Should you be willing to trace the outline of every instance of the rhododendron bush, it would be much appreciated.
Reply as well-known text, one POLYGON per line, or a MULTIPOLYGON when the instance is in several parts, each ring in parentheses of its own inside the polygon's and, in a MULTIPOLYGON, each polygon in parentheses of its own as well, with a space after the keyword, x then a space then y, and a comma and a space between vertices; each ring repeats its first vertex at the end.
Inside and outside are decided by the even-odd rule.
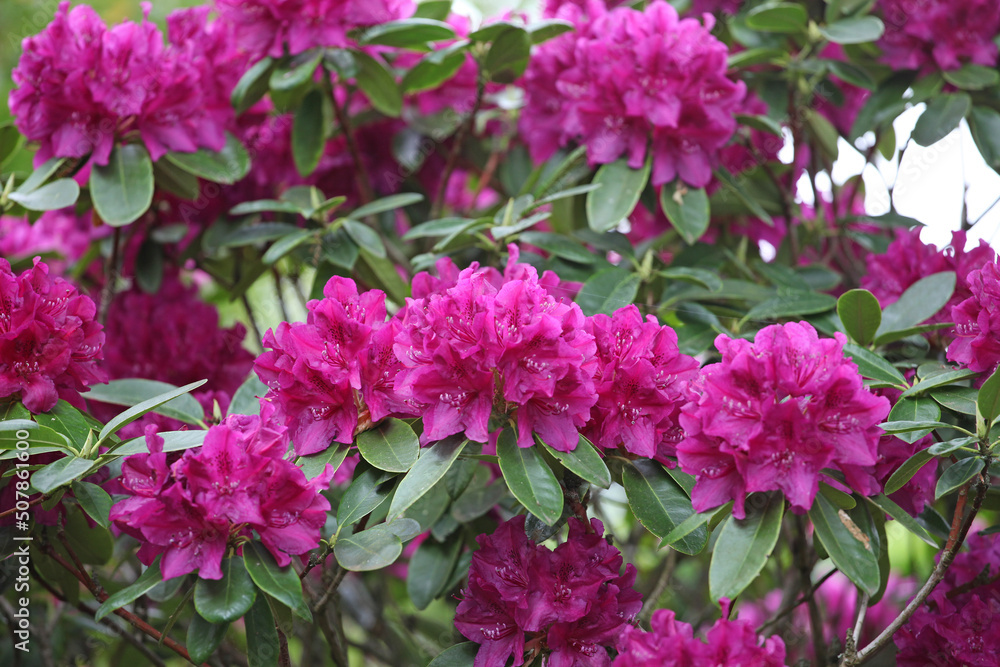
POLYGON ((920 223, 893 208, 905 151, 965 130, 987 167, 1000 170, 1000 6, 992 0, 675 1, 548 0, 529 12, 470 17, 446 0, 220 0, 159 15, 150 5, 111 25, 88 4, 51 6, 21 43, 0 136, 0 605, 11 642, 0 643, 2 665, 370 665, 454 667, 1000 665, 1000 496, 993 484, 1000 427, 1000 265, 966 212, 945 248, 925 243, 920 223), (846 156, 900 172, 882 202, 835 166, 846 156), (896 118, 921 107, 908 138, 896 118))

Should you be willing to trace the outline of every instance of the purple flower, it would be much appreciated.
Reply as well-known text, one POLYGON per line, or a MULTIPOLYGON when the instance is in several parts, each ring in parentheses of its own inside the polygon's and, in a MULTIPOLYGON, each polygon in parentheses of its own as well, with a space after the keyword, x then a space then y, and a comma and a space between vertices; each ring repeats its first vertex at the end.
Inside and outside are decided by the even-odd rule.
POLYGON ((992 373, 1000 362, 1000 268, 995 260, 968 274, 967 279, 971 296, 951 308, 951 317, 955 323, 954 338, 947 351, 948 359, 955 361, 974 371, 992 373))
POLYGON ((477 537, 480 549, 473 554, 469 575, 469 584, 456 612, 455 626, 465 637, 480 644, 474 667, 486 667, 505 663, 512 656, 514 666, 523 664, 526 644, 531 643, 532 650, 549 649, 548 664, 564 667, 578 666, 599 667, 611 664, 608 651, 641 608, 641 596, 634 590, 635 568, 629 564, 621 574, 622 556, 603 536, 603 525, 596 518, 588 525, 575 518, 570 520, 568 539, 553 551, 532 542, 524 532, 525 517, 521 515, 501 524, 493 535, 477 537), (525 642, 525 632, 531 636, 530 642, 525 642))
POLYGON ((675 332, 670 327, 660 326, 651 315, 644 322, 638 309, 633 305, 621 308, 611 316, 599 314, 587 319, 587 330, 594 335, 597 345, 598 369, 595 375, 598 400, 585 433, 600 447, 613 449, 621 445, 628 452, 667 463, 683 433, 678 423, 680 408, 686 401, 688 386, 698 375, 698 363, 694 358, 680 353, 675 332))
POLYGON ((997 64, 998 51, 994 39, 1000 30, 1000 6, 992 0, 880 0, 878 4, 886 29, 879 43, 884 52, 883 62, 895 69, 916 69, 925 71, 958 69, 968 63, 991 67, 997 64))
POLYGON ((8 261, 0 258, 0 398, 19 397, 27 409, 34 413, 46 412, 54 407, 60 398, 77 404, 81 403, 79 393, 87 391, 87 385, 107 382, 107 375, 97 364, 102 357, 105 334, 95 318, 97 308, 92 299, 79 293, 75 286, 61 278, 51 278, 46 264, 35 258, 33 267, 15 276, 8 261))
POLYGON ((845 473, 849 486, 864 494, 877 493, 879 487, 869 468, 877 462, 878 425, 889 412, 889 400, 874 395, 864 387, 856 366, 842 354, 845 337, 838 333, 835 339, 819 339, 813 326, 803 322, 768 326, 758 332, 753 343, 720 335, 715 341, 723 361, 704 367, 691 388, 691 399, 682 409, 680 423, 687 436, 676 448, 682 469, 697 477, 691 500, 699 513, 734 499, 734 517, 743 518, 746 493, 781 489, 793 507, 806 510, 812 505, 823 470, 828 467, 845 473))

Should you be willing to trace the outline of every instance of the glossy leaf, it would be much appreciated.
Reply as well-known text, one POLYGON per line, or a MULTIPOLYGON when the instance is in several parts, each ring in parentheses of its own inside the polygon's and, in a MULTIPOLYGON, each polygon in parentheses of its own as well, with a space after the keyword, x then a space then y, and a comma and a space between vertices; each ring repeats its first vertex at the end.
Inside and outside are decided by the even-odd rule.
MULTIPOLYGON (((629 504, 637 519, 652 533, 662 539, 695 513, 688 496, 680 486, 668 475, 658 463, 646 460, 637 460, 623 469, 623 482, 629 504)), ((702 526, 671 545, 674 549, 690 555, 699 554, 708 542, 708 530, 702 526)))
POLYGON ((356 571, 368 571, 381 569, 390 565, 398 558, 402 551, 402 542, 400 538, 391 528, 388 524, 379 524, 362 532, 339 538, 334 548, 334 553, 339 564, 347 570, 356 571))
POLYGON ((407 592, 412 603, 419 609, 424 609, 436 598, 443 593, 457 562, 462 546, 461 539, 450 539, 442 543, 432 538, 424 540, 410 558, 406 580, 407 592))
POLYGON ((199 615, 211 623, 227 623, 243 617, 253 605, 256 595, 256 589, 243 562, 243 557, 231 556, 221 562, 222 578, 217 580, 199 578, 195 587, 194 598, 195 607, 199 615))
POLYGON ((516 435, 512 429, 505 429, 500 435, 497 445, 497 453, 501 470, 505 481, 511 492, 526 509, 549 525, 553 525, 561 518, 563 507, 563 491, 553 472, 538 453, 534 447, 522 448, 518 446, 516 435))
POLYGON ((44 494, 49 493, 60 487, 85 476, 94 468, 95 462, 90 459, 71 456, 66 456, 46 465, 31 474, 31 486, 37 491, 44 494))
POLYGON ((882 357, 877 354, 853 344, 846 344, 844 348, 844 354, 852 360, 858 367, 859 371, 863 377, 899 387, 907 386, 907 381, 900 371, 882 357))
POLYGON ((984 468, 984 461, 976 456, 972 456, 958 461, 947 468, 938 480, 935 489, 935 499, 939 499, 947 494, 960 488, 979 474, 984 468))
POLYGON ((815 535, 819 540, 836 567, 862 590, 872 595, 879 591, 881 581, 877 550, 873 548, 869 536, 864 533, 848 512, 839 509, 822 494, 817 494, 813 505, 808 513, 815 530, 815 535))
POLYGON ((71 206, 77 201, 80 191, 78 184, 71 178, 61 178, 46 184, 39 188, 26 193, 16 191, 9 194, 9 199, 19 204, 26 209, 36 211, 42 211, 55 210, 71 206))
POLYGON ((900 398, 905 398, 922 395, 930 390, 964 380, 977 375, 977 373, 968 369, 958 369, 937 374, 919 381, 901 394, 900 398))
POLYGON ((345 527, 357 522, 384 503, 392 495, 393 484, 389 482, 391 475, 372 467, 363 465, 355 473, 353 480, 343 496, 337 509, 337 522, 339 527, 345 527))
POLYGON ((614 162, 602 165, 592 181, 602 187, 587 194, 586 205, 588 223, 591 229, 598 232, 604 232, 614 229, 620 222, 628 217, 639 202, 639 198, 648 181, 651 168, 649 161, 639 169, 629 167, 626 159, 622 158, 614 162))
POLYGON ((804 31, 806 27, 808 17, 803 6, 787 2, 771 2, 754 8, 747 14, 746 25, 752 29, 766 32, 793 33, 804 31))
POLYGON ((585 315, 590 316, 599 313, 610 314, 620 308, 631 304, 636 297, 641 280, 639 276, 624 267, 613 267, 595 273, 586 281, 576 297, 576 301, 585 315))
POLYGON ((89 185, 94 207, 104 222, 113 227, 119 227, 129 224, 137 219, 148 210, 152 202, 154 183, 152 161, 144 146, 137 144, 117 145, 111 152, 108 163, 104 166, 96 165, 92 168, 89 185))
POLYGON ((709 573, 710 590, 712 599, 717 601, 723 597, 734 599, 760 574, 778 541, 784 510, 784 498, 779 494, 774 494, 759 509, 750 503, 751 510, 744 519, 740 520, 731 515, 722 526, 714 546, 709 573))
POLYGON ((406 422, 398 419, 389 419, 382 422, 377 428, 363 432, 357 436, 356 444, 362 457, 378 469, 391 472, 407 472, 418 459, 420 448, 417 436, 406 422))
POLYGON ((163 158, 188 172, 205 179, 223 184, 232 184, 240 180, 248 174, 250 169, 250 156, 240 140, 227 131, 226 136, 226 142, 222 150, 218 152, 204 149, 191 153, 168 153, 163 158))
POLYGON ((873 342, 877 331, 881 323, 882 311, 878 301, 868 290, 858 289, 853 289, 841 295, 837 302, 837 313, 848 334, 860 345, 867 346, 873 342))
MULTIPOLYGON (((133 406, 177 389, 174 385, 159 381, 136 378, 113 380, 103 385, 93 385, 85 395, 87 399, 118 405, 133 406)), ((204 418, 204 409, 198 401, 187 392, 165 403, 160 404, 153 412, 190 424, 196 424, 204 418)))
POLYGON ((324 108, 328 103, 324 92, 318 89, 314 89, 308 93, 294 115, 291 146, 293 159, 298 172, 302 177, 309 176, 315 170, 323 153, 326 144, 325 135, 326 128, 329 123, 329 114, 324 108))
POLYGON ((985 422, 987 429, 1000 414, 1000 369, 998 369, 983 383, 979 390, 977 400, 977 405, 979 414, 985 422))
POLYGON ((138 403, 124 412, 113 418, 100 432, 99 439, 104 440, 109 434, 113 433, 139 418, 145 414, 178 397, 184 395, 205 384, 208 380, 201 380, 178 388, 170 390, 138 403))
POLYGON ((368 98, 374 108, 386 115, 392 117, 398 117, 402 109, 402 93, 394 77, 382 62, 361 51, 353 51, 352 54, 358 66, 356 80, 358 85, 368 98))
POLYGON ((158 556, 155 561, 147 568, 143 572, 135 582, 111 595, 99 606, 95 614, 95 620, 99 621, 109 614, 141 597, 162 581, 162 576, 159 563, 160 559, 158 556))
POLYGON ((704 189, 690 189, 678 180, 663 186, 660 191, 660 205, 668 220, 674 228, 689 245, 693 244, 707 231, 710 218, 710 209, 708 197, 704 189))
POLYGON ((110 524, 109 513, 113 503, 112 499, 108 493, 98 485, 88 482, 74 480, 71 485, 74 495, 81 508, 96 522, 106 530, 110 524))
POLYGON ((465 642, 449 648, 439 654, 426 667, 473 667, 475 659, 481 645, 471 642, 465 642))
POLYGON ((911 136, 914 142, 921 146, 929 146, 944 138, 959 126, 960 122, 970 111, 972 107, 972 101, 969 95, 964 93, 939 94, 929 100, 925 110, 918 118, 911 136))
POLYGON ((256 63, 243 74, 232 91, 230 98, 231 103, 238 116, 259 101, 268 90, 269 80, 274 63, 270 57, 266 57, 256 63))
MULTIPOLYGON (((904 398, 897 401, 887 417, 887 421, 894 422, 937 422, 941 417, 940 406, 930 398, 904 398)), ((907 442, 912 443, 926 435, 932 428, 896 431, 897 436, 907 442)))
POLYGON ((547 445, 536 435, 536 441, 540 443, 550 455, 556 459, 567 469, 586 481, 596 486, 607 489, 611 484, 611 475, 603 459, 593 444, 585 437, 581 435, 575 450, 568 452, 564 452, 556 450, 547 445))
POLYGON ((858 16, 845 18, 818 28, 819 32, 829 41, 839 44, 858 44, 876 41, 881 37, 885 29, 883 22, 878 18, 873 16, 858 16))
POLYGON ((279 656, 279 640, 274 618, 265 595, 257 595, 254 603, 244 618, 247 642, 247 653, 248 667, 275 667, 279 656))
POLYGON ((440 441, 428 448, 422 450, 418 459, 400 482, 393 497, 388 514, 388 521, 397 518, 417 500, 431 489, 447 472, 461 453, 468 441, 459 434, 440 441))
POLYGON ((229 627, 229 622, 214 623, 205 619, 199 614, 195 614, 188 627, 186 641, 186 646, 192 662, 197 665, 205 662, 218 648, 221 644, 229 627))
POLYGON ((453 28, 445 22, 426 18, 409 18, 400 20, 383 23, 361 30, 358 36, 358 43, 364 45, 382 45, 402 48, 413 47, 425 47, 428 42, 441 41, 454 39, 456 35, 453 28))
POLYGON ((905 290, 898 300, 884 309, 882 315, 882 321, 877 333, 875 342, 879 343, 880 338, 891 332, 910 328, 923 322, 938 312, 949 301, 955 288, 956 278, 954 271, 936 273, 921 279, 905 290))
POLYGON ((243 550, 245 566, 252 580, 257 587, 289 608, 303 620, 312 621, 312 615, 303 598, 302 584, 296 572, 291 566, 279 567, 270 552, 259 542, 251 542, 244 546, 243 550))
POLYGON ((889 515, 901 525, 920 539, 929 545, 937 549, 940 545, 926 529, 904 510, 892 500, 884 494, 865 498, 883 512, 889 515))
POLYGON ((296 460, 296 464, 302 469, 307 478, 312 479, 323 473, 325 469, 326 465, 331 465, 336 471, 346 458, 350 451, 350 446, 334 443, 325 450, 316 454, 300 457, 296 460))

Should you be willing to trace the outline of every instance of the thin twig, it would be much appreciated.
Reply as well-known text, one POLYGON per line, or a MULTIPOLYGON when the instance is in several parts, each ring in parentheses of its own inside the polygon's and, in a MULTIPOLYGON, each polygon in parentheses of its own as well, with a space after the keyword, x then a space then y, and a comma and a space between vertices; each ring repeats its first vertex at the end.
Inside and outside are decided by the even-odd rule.
POLYGON ((336 96, 332 95, 332 104, 337 121, 340 126, 349 153, 355 168, 356 180, 362 205, 371 202, 374 198, 372 182, 358 146, 347 112, 341 105, 337 103, 336 96))
POLYGON ((475 120, 481 106, 485 92, 485 79, 480 69, 477 75, 477 91, 473 107, 466 121, 462 123, 456 133, 452 147, 447 159, 447 163, 437 190, 430 214, 430 219, 434 219, 440 216, 443 207, 449 181, 456 166, 460 151, 466 137, 472 130, 475 124, 475 120))
POLYGON ((807 603, 815 594, 818 590, 831 576, 835 574, 838 570, 834 569, 828 572, 824 575, 806 592, 799 598, 779 611, 774 617, 757 628, 756 634, 763 634, 766 630, 780 621, 791 613, 797 608, 803 604, 807 603))
POLYGON ((666 589, 672 576, 677 560, 677 551, 670 549, 653 591, 648 596, 637 618, 640 623, 644 624, 648 623, 656 607, 658 601, 666 589))

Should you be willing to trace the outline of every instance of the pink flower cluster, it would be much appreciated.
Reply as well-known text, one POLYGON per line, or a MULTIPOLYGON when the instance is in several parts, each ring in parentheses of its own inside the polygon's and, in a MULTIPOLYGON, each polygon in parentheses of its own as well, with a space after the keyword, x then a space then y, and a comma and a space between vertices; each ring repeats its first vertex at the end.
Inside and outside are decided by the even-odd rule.
POLYGON ((631 168, 642 167, 650 144, 653 185, 668 183, 678 177, 694 187, 704 187, 711 179, 713 162, 736 128, 734 116, 745 94, 745 84, 726 78, 728 48, 709 33, 715 19, 706 14, 705 25, 692 18, 679 19, 675 8, 661 0, 655 0, 642 12, 624 6, 608 11, 598 2, 588 3, 586 14, 575 4, 564 4, 555 14, 574 22, 578 29, 541 46, 531 61, 523 82, 527 100, 520 126, 535 161, 547 160, 559 147, 576 140, 587 147, 590 163, 610 163, 625 155, 631 168))
MULTIPOLYGON (((44 253, 56 253, 68 262, 77 262, 86 252, 92 239, 96 234, 90 213, 78 216, 72 208, 41 213, 37 220, 31 221, 29 217, 5 216, 0 217, 0 256, 8 258, 25 258, 44 253)), ((56 260, 52 265, 60 262, 56 260)))
POLYGON ((643 321, 634 305, 609 316, 584 317, 578 305, 552 296, 562 290, 557 277, 548 271, 540 278, 533 267, 518 262, 518 249, 512 245, 505 273, 475 264, 460 272, 448 258, 437 262, 438 277, 423 272, 413 278, 413 296, 399 313, 386 322, 385 295, 376 289, 359 295, 353 281, 335 276, 324 289, 325 299, 309 302, 306 324, 283 323, 265 335, 264 345, 270 349, 258 358, 255 370, 269 388, 267 396, 290 426, 297 453, 304 455, 325 450, 331 442, 352 443, 356 432, 389 415, 422 417, 424 445, 457 433, 479 442, 489 442, 491 432, 506 423, 516 424, 520 447, 532 447, 534 433, 556 450, 572 451, 584 431, 599 445, 666 460, 680 436, 676 421, 686 388, 697 373, 697 361, 679 353, 675 331, 650 319, 643 321))
POLYGON ((988 536, 970 535, 967 544, 969 550, 958 554, 946 573, 944 579, 931 595, 927 603, 916 611, 894 637, 898 651, 896 660, 899 667, 915 667, 957 665, 966 665, 970 667, 995 667, 1000 664, 1000 537, 995 533, 988 536))
POLYGON ((191 152, 203 147, 218 150, 224 145, 224 131, 234 115, 228 101, 230 89, 220 89, 220 77, 204 55, 229 49, 222 32, 203 27, 206 12, 194 10, 171 19, 171 38, 179 41, 165 47, 160 29, 147 19, 139 23, 125 22, 108 29, 93 8, 82 4, 70 10, 68 1, 61 3, 53 21, 40 34, 24 39, 22 56, 11 77, 17 86, 8 99, 19 130, 30 140, 39 142, 36 165, 52 157, 82 157, 92 153, 95 164, 106 165, 114 144, 136 132, 155 160, 168 151, 191 152))
POLYGON ((455 626, 467 638, 481 645, 473 666, 486 667, 505 664, 512 656, 514 667, 524 664, 525 650, 536 653, 547 648, 550 652, 546 664, 552 667, 606 667, 612 663, 607 649, 619 644, 621 634, 641 608, 641 596, 633 588, 636 570, 630 563, 621 575, 622 555, 603 535, 603 524, 594 518, 589 526, 577 518, 570 519, 568 539, 552 551, 533 542, 524 533, 525 516, 521 515, 501 524, 492 535, 476 537, 480 548, 473 554, 467 587, 456 611, 455 626))
POLYGON ((352 44, 346 34, 355 28, 371 26, 411 16, 415 7, 413 0, 215 0, 215 8, 221 18, 235 26, 239 46, 258 58, 265 56, 280 57, 286 53, 294 55, 315 47, 344 47, 352 44))
POLYGON ((33 267, 15 276, 8 261, 0 257, 0 398, 19 397, 27 409, 34 413, 46 412, 55 406, 60 398, 80 404, 79 392, 87 391, 87 385, 106 382, 106 374, 99 367, 105 336, 101 326, 95 319, 97 309, 93 300, 79 293, 76 287, 62 278, 51 278, 46 264, 35 258, 33 267))
POLYGON ((958 69, 968 63, 991 67, 997 66, 998 50, 994 40, 1000 32, 1000 5, 993 0, 880 0, 878 5, 885 24, 885 32, 879 43, 884 52, 883 62, 895 69, 915 69, 925 71, 958 69))
POLYGON ((785 646, 781 638, 772 636, 766 639, 758 636, 750 623, 744 620, 728 621, 729 601, 724 599, 722 617, 706 632, 705 642, 693 636, 693 628, 689 624, 677 621, 673 610, 659 609, 652 616, 650 633, 634 627, 625 628, 621 651, 613 663, 614 667, 701 667, 729 665, 743 667, 785 667, 785 646))
POLYGON ((803 322, 768 326, 758 332, 753 343, 720 335, 714 344, 722 355, 721 362, 705 366, 692 387, 692 400, 682 407, 680 422, 687 436, 676 448, 682 470, 697 477, 691 498, 696 511, 704 511, 734 500, 734 517, 743 518, 746 493, 780 489, 795 509, 807 510, 813 502, 824 467, 842 471, 850 488, 868 495, 879 492, 879 485, 873 475, 880 432, 877 426, 889 412, 889 401, 866 390, 855 365, 843 355, 844 336, 838 333, 835 339, 819 339, 813 326, 803 322))
POLYGON ((1000 362, 1000 267, 995 260, 968 274, 967 279, 971 296, 951 308, 951 317, 955 323, 954 338, 947 351, 948 359, 955 361, 974 371, 992 373, 1000 362))
MULTIPOLYGON (((208 383, 192 393, 210 418, 216 401, 223 412, 227 411, 231 399, 252 368, 254 356, 241 346, 247 330, 240 322, 229 328, 220 328, 217 308, 198 299, 196 287, 184 285, 176 276, 167 276, 157 294, 148 294, 136 288, 117 296, 109 307, 106 328, 105 358, 101 365, 111 379, 140 378, 165 382, 180 386, 206 378, 208 383)), ((136 437, 142 434, 144 426, 154 423, 165 429, 179 429, 179 422, 155 415, 149 415, 127 426, 122 432, 122 437, 136 437)), ((94 415, 108 420, 121 409, 116 407, 94 406, 94 415)))
POLYGON ((234 415, 209 429, 202 447, 188 451, 170 466, 155 426, 146 427, 146 442, 150 453, 126 457, 120 482, 130 496, 114 505, 109 516, 116 526, 143 543, 137 555, 147 565, 162 554, 160 566, 165 580, 196 571, 201 579, 221 579, 220 564, 227 550, 252 540, 254 530, 281 567, 289 564, 292 556, 317 548, 330 503, 319 491, 327 489, 334 472, 331 465, 318 477, 308 481, 300 468, 283 458, 288 447, 287 431, 275 418, 273 407, 264 404, 260 416, 234 415))
POLYGON ((681 406, 686 402, 689 385, 698 375, 698 361, 679 352, 676 331, 658 324, 651 314, 644 322, 637 307, 632 305, 620 309, 611 316, 599 314, 587 319, 587 329, 595 338, 599 363, 594 380, 599 399, 592 412, 593 418, 585 433, 594 442, 604 448, 615 448, 621 443, 628 452, 673 465, 668 458, 675 456, 677 443, 685 436, 678 423, 681 406))

